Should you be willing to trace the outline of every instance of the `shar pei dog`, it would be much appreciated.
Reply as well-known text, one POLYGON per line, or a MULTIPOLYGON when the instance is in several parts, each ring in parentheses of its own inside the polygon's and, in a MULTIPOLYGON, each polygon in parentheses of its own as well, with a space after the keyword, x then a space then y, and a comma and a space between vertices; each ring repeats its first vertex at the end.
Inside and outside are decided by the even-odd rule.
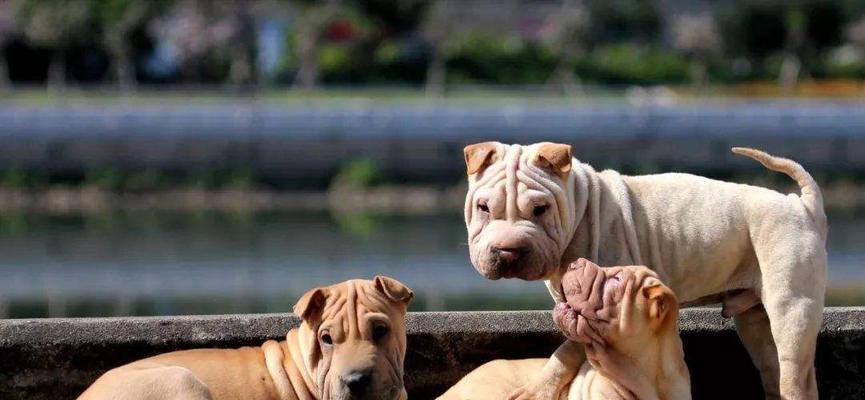
MULTIPOLYGON (((720 181, 683 173, 625 176, 611 170, 600 172, 573 158, 570 145, 544 142, 526 146, 487 142, 467 146, 464 151, 469 184, 464 211, 471 261, 479 273, 488 279, 511 278, 545 281, 553 299, 562 303, 561 278, 570 262, 584 257, 600 265, 649 265, 676 294, 684 306, 722 303, 724 316, 733 317, 739 335, 761 375, 767 398, 817 399, 817 389, 814 366, 816 339, 821 323, 827 272, 826 237, 828 228, 820 188, 800 164, 753 149, 735 147, 733 151, 757 160, 767 168, 787 174, 799 185, 801 193, 785 195, 765 188, 720 181)), ((511 393, 512 398, 556 398, 566 383, 573 379, 582 364, 584 349, 577 342, 567 341, 554 353, 537 378, 511 393), (570 353, 581 354, 575 361, 570 353)))
MULTIPOLYGON (((639 266, 601 268, 585 259, 581 259, 571 265, 562 278, 562 292, 566 301, 557 303, 553 312, 554 319, 560 329, 569 339, 584 344, 587 358, 582 364, 576 377, 565 385, 560 396, 561 400, 647 400, 654 399, 685 400, 691 398, 689 376, 677 327, 678 301, 673 292, 659 281, 656 274, 645 267, 639 266)), ((464 400, 503 399, 528 381, 542 368, 547 359, 527 359, 523 360, 496 360, 483 365, 469 374, 442 396, 440 400, 464 400)))
POLYGON ((403 363, 406 350, 405 315, 414 292, 393 278, 379 276, 372 280, 352 280, 331 286, 313 289, 303 295, 293 310, 303 320, 299 327, 291 330, 283 341, 270 340, 260 346, 235 349, 197 349, 167 353, 134 362, 108 371, 80 396, 78 400, 263 400, 360 399, 403 400, 408 397, 403 385, 403 363))

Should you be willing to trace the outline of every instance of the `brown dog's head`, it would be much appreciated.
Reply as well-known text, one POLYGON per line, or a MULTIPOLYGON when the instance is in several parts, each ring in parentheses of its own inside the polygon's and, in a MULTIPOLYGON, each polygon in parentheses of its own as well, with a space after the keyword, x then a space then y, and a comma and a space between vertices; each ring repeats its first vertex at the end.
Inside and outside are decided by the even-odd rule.
POLYGON ((352 280, 331 286, 313 289, 304 294, 294 307, 294 311, 303 321, 297 332, 299 343, 303 353, 304 365, 315 385, 321 399, 405 399, 407 395, 403 383, 403 365, 406 347, 405 317, 408 305, 413 297, 413 291, 398 281, 388 277, 378 276, 371 280, 352 280))
POLYGON ((562 257, 572 239, 582 205, 576 205, 577 180, 571 170, 572 160, 570 145, 551 143, 539 143, 528 146, 507 145, 496 142, 485 142, 468 146, 464 149, 469 185, 465 206, 465 221, 467 226, 471 260, 478 272, 488 279, 511 278, 534 280, 550 278, 559 270, 562 257))
POLYGON ((562 278, 562 292, 566 300, 555 305, 553 316, 556 324, 568 338, 596 349, 615 348, 625 354, 635 354, 644 350, 647 343, 654 338, 675 333, 678 310, 678 302, 674 293, 660 281, 654 272, 643 266, 610 267, 602 268, 583 258, 570 265, 562 278))

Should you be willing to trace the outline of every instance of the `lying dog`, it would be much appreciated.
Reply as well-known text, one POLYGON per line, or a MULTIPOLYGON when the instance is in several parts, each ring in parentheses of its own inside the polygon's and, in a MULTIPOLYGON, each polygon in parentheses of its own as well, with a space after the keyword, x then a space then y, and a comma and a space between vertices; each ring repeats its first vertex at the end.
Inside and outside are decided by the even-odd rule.
MULTIPOLYGON (((661 399, 678 400, 691 398, 689 376, 677 327, 678 302, 672 291, 658 280, 655 273, 642 266, 601 268, 583 258, 571 265, 562 278, 562 289, 566 302, 557 302, 553 315, 558 326, 569 339, 582 343, 586 346, 588 360, 583 363, 576 378, 566 384, 561 397, 568 400, 661 399)), ((525 360, 496 360, 483 365, 466 376, 439 399, 445 400, 472 399, 502 399, 543 368, 546 359, 529 359, 525 360)))
MULTIPOLYGON (((584 257, 603 265, 650 265, 687 306, 722 302, 724 315, 734 317, 739 334, 761 374, 767 398, 817 399, 814 366, 816 339, 822 319, 827 263, 825 245, 827 226, 820 189, 809 174, 797 163, 752 149, 734 148, 733 152, 754 158, 769 169, 786 173, 798 183, 802 195, 784 195, 767 189, 677 173, 627 177, 610 170, 598 173, 590 166, 572 159, 570 145, 546 143, 525 146, 486 142, 465 147, 469 187, 464 208, 472 263, 482 275, 490 279, 518 277, 527 280, 545 280, 554 299, 561 301, 560 280, 569 262, 584 257)), ((514 393, 514 397, 552 398, 576 374, 583 357, 564 363, 583 351, 574 342, 567 342, 553 355, 540 377, 514 393)))
POLYGON ((301 325, 288 333, 285 341, 267 341, 261 346, 236 349, 201 349, 172 352, 137 361, 108 371, 80 396, 78 400, 117 399, 131 400, 182 399, 186 400, 269 399, 407 399, 403 383, 403 364, 406 348, 405 317, 408 304, 414 296, 411 290, 394 279, 379 276, 372 280, 352 280, 326 287, 313 289, 303 295, 294 308, 294 312, 303 319, 301 325))

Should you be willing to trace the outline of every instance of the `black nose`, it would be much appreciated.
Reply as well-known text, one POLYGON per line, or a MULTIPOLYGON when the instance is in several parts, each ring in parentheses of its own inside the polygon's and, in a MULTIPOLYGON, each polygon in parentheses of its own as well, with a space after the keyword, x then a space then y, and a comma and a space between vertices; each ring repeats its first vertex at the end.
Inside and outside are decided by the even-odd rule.
POLYGON ((525 251, 525 249, 517 247, 510 248, 498 247, 493 247, 492 251, 501 259, 507 262, 511 262, 515 261, 521 257, 525 251))
POLYGON ((349 373, 342 378, 352 395, 361 395, 366 392, 371 382, 372 373, 368 370, 364 371, 354 371, 349 373))

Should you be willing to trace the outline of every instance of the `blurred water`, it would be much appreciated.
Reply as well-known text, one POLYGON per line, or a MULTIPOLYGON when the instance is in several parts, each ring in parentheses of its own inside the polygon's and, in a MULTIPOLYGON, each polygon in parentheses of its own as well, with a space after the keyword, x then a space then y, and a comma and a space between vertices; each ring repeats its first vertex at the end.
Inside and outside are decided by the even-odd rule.
MULTIPOLYGON (((0 317, 85 316, 254 312, 281 312, 290 310, 294 300, 308 288, 357 277, 369 278, 380 273, 400 279, 417 292, 414 310, 494 309, 550 308, 550 301, 542 282, 487 281, 476 273, 468 261, 464 225, 459 215, 421 216, 332 216, 328 214, 273 213, 249 214, 204 213, 179 214, 126 213, 83 217, 75 216, 15 215, 0 218, 0 317)), ((830 213, 830 278, 834 289, 854 296, 830 297, 836 303, 860 302, 865 291, 865 213, 830 213)))

